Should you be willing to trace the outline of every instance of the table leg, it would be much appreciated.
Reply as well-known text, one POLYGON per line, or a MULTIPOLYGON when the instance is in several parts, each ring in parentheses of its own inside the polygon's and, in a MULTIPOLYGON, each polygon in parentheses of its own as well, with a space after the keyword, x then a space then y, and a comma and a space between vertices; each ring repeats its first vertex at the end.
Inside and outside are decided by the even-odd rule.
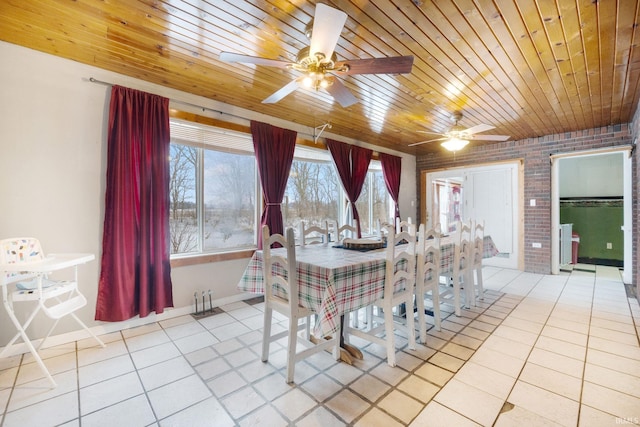
POLYGON ((341 315, 340 322, 341 326, 340 330, 341 330, 340 340, 341 354, 341 359, 346 362, 351 364, 353 363, 343 359, 342 355, 346 352, 349 358, 353 358, 363 360, 363 355, 361 351, 356 347, 345 342, 344 337, 344 331, 345 315, 341 315))

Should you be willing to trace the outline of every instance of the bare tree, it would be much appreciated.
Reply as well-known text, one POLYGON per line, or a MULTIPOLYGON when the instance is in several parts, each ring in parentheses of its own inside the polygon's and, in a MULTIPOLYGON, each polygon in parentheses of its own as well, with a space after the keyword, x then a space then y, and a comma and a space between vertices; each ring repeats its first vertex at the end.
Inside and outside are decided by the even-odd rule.
POLYGON ((170 195, 170 227, 171 253, 189 252, 197 247, 197 219, 195 209, 195 175, 197 156, 197 149, 191 146, 178 144, 171 144, 170 173, 169 191, 170 195))

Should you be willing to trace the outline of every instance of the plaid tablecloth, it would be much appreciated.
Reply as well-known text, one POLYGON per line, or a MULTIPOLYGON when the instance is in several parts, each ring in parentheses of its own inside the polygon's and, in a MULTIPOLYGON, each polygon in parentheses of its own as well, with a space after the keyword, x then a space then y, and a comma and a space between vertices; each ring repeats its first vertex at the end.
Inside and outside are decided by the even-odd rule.
MULTIPOLYGON (((384 249, 362 252, 329 246, 309 245, 296 248, 297 268, 299 283, 299 299, 301 305, 311 309, 319 315, 319 323, 315 333, 324 336, 337 332, 340 316, 370 304, 383 296, 386 261, 384 249)), ((263 295, 264 287, 262 264, 262 252, 256 250, 237 286, 239 290, 263 295)), ((444 237, 441 241, 441 272, 451 271, 453 259, 453 244, 444 237)), ((484 237, 483 258, 495 256, 498 251, 489 235, 484 237)), ((283 247, 272 251, 281 255, 287 255, 283 247)))

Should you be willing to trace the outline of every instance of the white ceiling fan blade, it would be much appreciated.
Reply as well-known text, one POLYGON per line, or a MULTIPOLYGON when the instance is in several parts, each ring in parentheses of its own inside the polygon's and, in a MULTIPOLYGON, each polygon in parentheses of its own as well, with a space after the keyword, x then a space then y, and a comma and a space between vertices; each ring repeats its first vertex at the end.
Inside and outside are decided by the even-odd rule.
POLYGON ((347 18, 347 14, 337 9, 332 8, 319 2, 316 7, 310 44, 310 54, 320 53, 324 54, 325 58, 331 58, 347 18))
POLYGON ((511 136, 503 135, 474 135, 469 139, 473 140, 494 141, 504 141, 508 140, 511 136))
POLYGON ((264 58, 246 55, 239 54, 228 52, 221 52, 219 56, 220 60, 227 62, 234 62, 252 64, 282 68, 287 68, 291 63, 289 62, 264 58))
POLYGON ((332 84, 325 89, 341 106, 345 108, 350 106, 358 102, 358 100, 342 83, 338 78, 334 78, 332 84))
POLYGON ((298 88, 301 81, 302 81, 302 77, 293 80, 271 95, 262 101, 262 103, 267 104, 275 103, 279 101, 298 88))
POLYGON ((428 143, 440 141, 446 140, 449 138, 447 137, 442 137, 444 138, 433 139, 410 144, 407 146, 414 146, 423 144, 428 143))
POLYGON ((488 130, 494 129, 496 127, 486 124, 480 124, 467 129, 466 129, 462 132, 473 135, 474 134, 484 132, 488 130))

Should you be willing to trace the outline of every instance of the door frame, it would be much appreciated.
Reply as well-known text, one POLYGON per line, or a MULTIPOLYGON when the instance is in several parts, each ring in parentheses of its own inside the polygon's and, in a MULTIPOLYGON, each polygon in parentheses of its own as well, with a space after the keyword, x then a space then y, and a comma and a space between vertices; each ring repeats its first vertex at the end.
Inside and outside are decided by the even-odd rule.
POLYGON ((559 159, 565 158, 586 157, 617 153, 621 154, 623 161, 623 236, 624 242, 623 271, 622 278, 624 283, 628 284, 632 283, 633 261, 632 251, 633 239, 632 233, 633 227, 632 202, 632 145, 626 145, 603 149, 554 154, 550 156, 552 169, 551 170, 551 238, 552 274, 559 274, 560 265, 559 256, 560 211, 559 180, 559 159))
POLYGON ((523 270, 524 266, 524 165, 523 159, 515 159, 506 161, 477 164, 464 166, 421 171, 420 182, 420 221, 429 227, 433 225, 431 216, 433 195, 431 182, 436 178, 441 178, 447 175, 457 175, 463 177, 471 172, 480 171, 502 167, 514 170, 514 180, 512 184, 513 233, 513 243, 514 257, 509 260, 496 258, 490 258, 483 260, 484 264, 507 268, 523 270))

